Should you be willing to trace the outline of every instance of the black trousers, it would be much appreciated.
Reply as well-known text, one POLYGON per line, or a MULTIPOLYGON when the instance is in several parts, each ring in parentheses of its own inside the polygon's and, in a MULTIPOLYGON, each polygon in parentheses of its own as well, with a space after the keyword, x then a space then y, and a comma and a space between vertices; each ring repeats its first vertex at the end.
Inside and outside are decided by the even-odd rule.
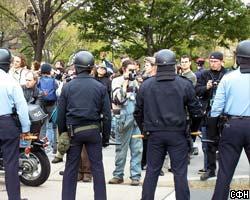
POLYGON ((0 139, 0 145, 2 150, 3 160, 5 172, 5 182, 8 196, 9 200, 20 200, 20 182, 18 174, 19 166, 19 137, 17 137, 13 139, 3 140, 0 139))
POLYGON ((220 138, 218 130, 217 132, 214 132, 207 130, 207 135, 208 139, 215 141, 214 143, 207 143, 207 166, 208 170, 215 171, 216 169, 216 153, 218 150, 218 143, 220 138))
POLYGON ((0 147, 2 152, 4 168, 5 170, 5 183, 8 196, 8 200, 20 200, 20 182, 18 174, 19 166, 19 140, 20 131, 16 126, 16 124, 14 120, 10 117, 5 117, 1 116, 0 119, 0 147))
POLYGON ((147 163, 147 149, 148 139, 143 139, 143 148, 142 157, 141 164, 142 170, 144 166, 145 167, 147 163))
POLYGON ((190 200, 190 193, 188 185, 187 177, 188 155, 188 147, 187 140, 186 136, 184 132, 151 132, 148 140, 147 161, 147 165, 146 174, 143 185, 142 200, 154 200, 155 191, 157 184, 159 175, 165 158, 166 152, 168 152, 171 160, 171 168, 173 172, 174 176, 175 187, 176 199, 179 200, 190 200))
POLYGON ((66 163, 65 168, 63 179, 62 196, 62 200, 75 200, 76 193, 77 179, 82 149, 84 143, 86 148, 87 152, 91 165, 91 171, 93 176, 94 188, 94 200, 107 200, 106 193, 106 188, 105 181, 103 164, 102 159, 102 139, 98 129, 92 129, 94 130, 83 131, 77 134, 71 138, 71 145, 67 153, 66 163))
POLYGON ((228 199, 230 185, 234 172, 239 160, 242 151, 244 147, 244 149, 248 158, 250 164, 250 119, 232 119, 225 124, 220 141, 219 146, 219 150, 220 154, 219 159, 219 168, 214 194, 212 200, 224 200, 228 199))

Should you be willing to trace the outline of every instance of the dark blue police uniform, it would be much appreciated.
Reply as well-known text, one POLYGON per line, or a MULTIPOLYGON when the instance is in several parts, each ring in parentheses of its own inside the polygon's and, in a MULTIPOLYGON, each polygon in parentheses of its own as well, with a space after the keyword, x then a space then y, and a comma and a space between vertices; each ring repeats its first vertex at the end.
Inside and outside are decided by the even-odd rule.
POLYGON ((188 147, 186 131, 186 106, 191 117, 197 116, 201 117, 202 113, 200 103, 196 97, 194 88, 191 82, 187 79, 176 75, 174 70, 175 56, 173 52, 169 50, 161 50, 156 55, 156 62, 158 66, 156 77, 152 77, 143 82, 136 99, 136 108, 134 114, 136 120, 142 132, 149 132, 148 140, 147 165, 146 174, 143 185, 142 200, 153 200, 158 179, 166 154, 168 151, 171 161, 171 169, 173 170, 175 185, 176 200, 184 200, 190 199, 190 195, 187 178, 188 152, 188 147), (171 58, 173 62, 168 65, 167 64, 171 58))
POLYGON ((83 144, 85 144, 88 155, 91 165, 91 171, 93 175, 94 189, 95 196, 94 197, 95 200, 107 200, 104 172, 102 160, 102 142, 104 143, 108 142, 111 125, 111 114, 109 98, 106 87, 102 84, 86 73, 83 72, 77 75, 77 77, 73 80, 64 85, 59 101, 58 110, 58 125, 59 133, 66 132, 67 130, 67 126, 71 128, 74 132, 71 138, 71 144, 69 149, 67 152, 67 157, 63 180, 62 196, 62 200, 74 200, 76 193, 77 177, 82 148, 83 144), (103 134, 101 138, 99 126, 101 119, 101 113, 103 116, 103 134))

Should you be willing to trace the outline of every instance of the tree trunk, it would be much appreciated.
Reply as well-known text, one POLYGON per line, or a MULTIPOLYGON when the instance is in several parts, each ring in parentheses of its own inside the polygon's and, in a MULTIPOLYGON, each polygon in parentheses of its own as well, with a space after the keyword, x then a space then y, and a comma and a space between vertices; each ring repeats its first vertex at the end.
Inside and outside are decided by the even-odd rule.
POLYGON ((154 45, 153 36, 153 32, 151 27, 147 27, 145 32, 146 32, 145 36, 147 47, 147 52, 148 56, 153 56, 154 52, 154 45))
POLYGON ((35 45, 34 52, 35 52, 34 59, 35 60, 39 62, 43 61, 42 60, 43 52, 42 53, 43 49, 43 48, 45 44, 45 28, 41 27, 40 27, 38 31, 37 38, 37 40, 33 43, 35 44, 34 47, 35 45))

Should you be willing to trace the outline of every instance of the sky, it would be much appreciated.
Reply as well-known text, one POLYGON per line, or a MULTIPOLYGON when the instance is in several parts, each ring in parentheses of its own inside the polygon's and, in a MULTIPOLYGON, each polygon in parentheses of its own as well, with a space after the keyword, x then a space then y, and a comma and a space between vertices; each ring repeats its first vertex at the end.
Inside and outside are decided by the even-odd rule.
POLYGON ((243 0, 244 3, 250 3, 250 0, 243 0))

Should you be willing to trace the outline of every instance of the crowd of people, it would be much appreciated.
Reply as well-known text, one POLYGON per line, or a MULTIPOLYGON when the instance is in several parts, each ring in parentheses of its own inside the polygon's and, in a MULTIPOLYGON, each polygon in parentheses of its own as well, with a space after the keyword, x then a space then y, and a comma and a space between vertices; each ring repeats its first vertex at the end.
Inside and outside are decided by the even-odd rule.
MULTIPOLYGON (((211 52, 208 57, 209 69, 204 69, 205 59, 200 57, 195 61, 197 69, 192 71, 192 58, 187 55, 182 55, 178 63, 174 51, 164 49, 159 51, 152 57, 145 57, 141 64, 126 56, 121 57, 121 68, 116 73, 114 65, 106 59, 106 54, 102 52, 99 63, 95 61, 94 56, 88 51, 77 51, 67 68, 62 61, 56 61, 55 64, 33 62, 29 68, 22 54, 15 55, 11 59, 9 50, 1 49, 0 54, 0 97, 9 101, 2 90, 7 85, 3 83, 4 78, 15 82, 21 86, 22 92, 18 89, 18 96, 13 94, 12 104, 16 104, 22 126, 22 133, 28 132, 29 121, 26 107, 20 108, 17 98, 30 104, 38 104, 48 116, 40 131, 40 138, 46 137, 49 141, 45 152, 55 154, 52 164, 63 162, 64 154, 67 154, 66 159, 65 170, 61 173, 63 177, 62 199, 69 200, 75 200, 77 181, 94 182, 95 200, 107 200, 105 180, 102 158, 102 147, 108 147, 110 136, 116 141, 113 177, 107 182, 111 184, 120 184, 124 182, 124 171, 128 150, 130 150, 130 173, 131 185, 136 186, 140 185, 142 170, 147 170, 143 185, 142 200, 153 200, 159 175, 164 175, 162 167, 167 155, 170 159, 170 170, 173 174, 175 183, 176 199, 190 199, 190 195, 187 178, 187 169, 191 156, 199 153, 195 142, 198 133, 202 137, 204 158, 202 165, 200 181, 204 181, 216 175, 216 159, 219 153, 219 169, 216 187, 213 199, 218 200, 227 199, 233 173, 243 146, 250 160, 250 135, 247 131, 249 126, 250 111, 248 95, 250 90, 242 92, 236 91, 243 86, 249 85, 250 60, 250 41, 242 41, 236 51, 238 69, 232 71, 225 67, 223 54, 218 51, 211 52), (218 126, 219 115, 225 114, 230 125, 223 129, 218 126), (239 97, 231 96, 233 92, 239 96, 245 96, 241 102, 242 109, 237 109, 239 97), (62 138, 69 141, 68 147, 60 148, 62 138), (233 131, 237 132, 241 137, 233 139, 233 131), (56 111, 56 120, 51 119, 56 111), (245 132, 240 130, 245 127, 245 132), (5 54, 10 55, 7 59, 5 54)), ((10 111, 0 109, 0 121, 7 118, 11 122, 9 117, 10 111)), ((4 147, 5 143, 3 135, 4 129, 0 127, 0 146, 4 147)), ((18 140, 13 129, 14 143, 18 140)), ((6 180, 11 179, 7 169, 6 180)), ((20 193, 13 199, 20 199, 20 193)), ((11 189, 7 187, 9 198, 11 189)))

